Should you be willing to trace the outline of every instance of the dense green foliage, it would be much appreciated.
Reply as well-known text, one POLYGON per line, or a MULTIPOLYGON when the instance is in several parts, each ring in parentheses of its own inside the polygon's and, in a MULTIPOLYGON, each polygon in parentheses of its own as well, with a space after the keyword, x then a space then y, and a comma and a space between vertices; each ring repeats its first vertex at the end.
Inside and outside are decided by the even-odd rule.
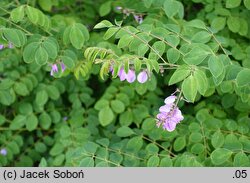
POLYGON ((250 166, 250 44, 250 0, 87 0, 1 0, 0 5, 0 44, 5 46, 0 52, 0 166, 147 166, 250 166), (175 92, 177 88, 182 95, 178 104, 184 118, 172 133, 156 127, 156 116, 166 97, 175 92), (150 77, 145 83, 121 81, 117 77, 122 66, 126 72, 133 68, 137 74, 146 69, 150 77), (51 73, 51 66, 59 68, 51 73), (109 73, 112 65, 113 74, 109 73))

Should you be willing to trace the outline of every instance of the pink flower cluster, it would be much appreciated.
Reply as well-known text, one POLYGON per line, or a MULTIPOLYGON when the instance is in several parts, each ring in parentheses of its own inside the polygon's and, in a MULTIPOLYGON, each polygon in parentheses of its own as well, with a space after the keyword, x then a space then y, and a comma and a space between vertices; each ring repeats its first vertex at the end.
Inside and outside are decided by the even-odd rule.
POLYGON ((184 119, 181 112, 178 107, 174 103, 177 97, 173 95, 172 95, 168 97, 164 100, 165 105, 161 106, 159 109, 160 113, 157 116, 157 127, 163 126, 162 127, 163 129, 168 131, 170 132, 175 130, 177 124, 184 119))
MULTIPOLYGON (((118 76, 119 77, 121 81, 127 80, 129 83, 133 83, 136 79, 137 78, 137 81, 140 83, 145 83, 148 79, 148 75, 147 71, 144 70, 140 72, 137 76, 136 78, 136 76, 135 71, 131 69, 130 68, 127 74, 125 71, 123 66, 119 71, 118 76)), ((110 70, 112 71, 112 75, 113 74, 113 70, 112 66, 110 70)))

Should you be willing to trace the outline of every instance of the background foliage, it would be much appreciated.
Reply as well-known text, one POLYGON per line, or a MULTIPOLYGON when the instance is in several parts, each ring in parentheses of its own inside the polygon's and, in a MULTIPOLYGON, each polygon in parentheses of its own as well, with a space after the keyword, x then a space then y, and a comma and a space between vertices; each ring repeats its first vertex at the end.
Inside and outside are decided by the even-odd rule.
POLYGON ((1 151, 0 166, 149 166, 250 166, 250 120, 249 116, 250 106, 250 48, 249 44, 250 34, 250 0, 132 0, 108 0, 17 0, 13 1, 4 0, 0 2, 0 42, 5 48, 0 51, 0 149, 8 152, 1 151), (165 98, 177 89, 181 90, 187 102, 181 101, 179 106, 185 118, 172 133, 155 126, 155 117, 165 98), (137 73, 146 68, 151 74, 150 80, 143 84, 138 82, 130 83, 115 79, 119 70, 122 66, 135 69, 137 73), (53 64, 58 64, 59 70, 52 77, 49 73, 53 64), (108 73, 111 64, 114 68, 113 80, 108 73), (61 62, 66 65, 65 72, 60 66, 61 62), (11 43, 14 48, 7 47, 11 43))

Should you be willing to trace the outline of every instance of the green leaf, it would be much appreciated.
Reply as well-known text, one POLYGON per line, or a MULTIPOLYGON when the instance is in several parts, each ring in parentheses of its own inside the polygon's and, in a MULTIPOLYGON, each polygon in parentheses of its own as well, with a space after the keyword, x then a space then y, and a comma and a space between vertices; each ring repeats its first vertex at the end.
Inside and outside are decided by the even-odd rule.
POLYGON ((144 44, 140 44, 137 50, 137 54, 142 57, 144 56, 149 49, 148 45, 143 43, 144 44))
POLYGON ((211 39, 212 35, 206 31, 202 31, 198 32, 193 36, 191 40, 194 42, 199 43, 206 43, 211 39))
POLYGON ((63 163, 65 159, 65 155, 63 154, 56 156, 53 161, 53 165, 56 166, 62 166, 63 163))
POLYGON ((236 82, 239 87, 245 86, 250 84, 250 79, 249 81, 250 75, 250 69, 244 68, 246 69, 241 70, 238 74, 236 78, 236 82))
POLYGON ((65 64, 66 68, 71 69, 73 69, 75 67, 75 63, 74 60, 67 56, 62 56, 61 59, 64 64, 65 64))
POLYGON ((171 35, 166 35, 165 40, 166 38, 166 40, 171 46, 172 47, 176 47, 180 42, 180 38, 178 36, 170 34, 171 35))
POLYGON ((6 121, 5 116, 4 116, 0 114, 0 125, 2 126, 5 122, 6 121))
POLYGON ((220 59, 218 58, 220 57, 214 56, 210 56, 209 60, 208 61, 208 66, 210 71, 215 78, 216 78, 222 74, 224 70, 224 65, 220 59))
POLYGON ((229 29, 233 32, 235 33, 239 31, 240 29, 240 25, 241 27, 240 22, 240 21, 238 17, 236 17, 230 16, 227 20, 227 24, 229 29))
POLYGON ((226 8, 235 8, 239 6, 240 6, 241 2, 241 0, 226 0, 226 8))
POLYGON ((29 20, 34 24, 37 24, 39 21, 39 10, 37 10, 37 9, 30 6, 26 6, 26 10, 25 11, 29 20))
POLYGON ((165 51, 166 46, 164 42, 162 41, 156 41, 153 45, 152 47, 157 51, 159 55, 163 55, 163 54, 165 51))
POLYGON ((60 95, 60 93, 56 86, 50 85, 49 84, 46 88, 47 93, 49 97, 53 100, 55 100, 59 99, 60 95))
POLYGON ((165 0, 163 7, 166 15, 170 18, 171 18, 177 14, 178 14, 180 18, 183 18, 183 5, 179 2, 175 0, 167 0, 166 2, 165 0), (174 7, 176 8, 173 8, 174 7))
POLYGON ((123 35, 119 41, 117 46, 119 47, 117 48, 122 48, 127 47, 134 38, 133 36, 129 35, 124 35, 124 37, 123 35))
POLYGON ((27 39, 27 38, 23 31, 17 29, 13 29, 7 28, 5 29, 3 29, 3 34, 6 39, 10 42, 14 44, 16 47, 20 47, 24 45, 26 43, 27 39))
POLYGON ((31 114, 27 116, 25 124, 26 124, 26 129, 27 127, 28 131, 32 131, 36 129, 38 124, 38 120, 35 114, 31 114))
POLYGON ((222 146, 224 143, 224 136, 220 131, 216 131, 218 132, 215 132, 212 136, 211 142, 213 146, 213 147, 217 148, 222 147, 222 146))
POLYGON ((94 167, 94 162, 93 158, 89 157, 86 157, 82 159, 79 164, 79 167, 94 167))
POLYGON ((7 105, 7 106, 11 104, 15 101, 16 97, 14 90, 12 88, 9 90, 3 90, 1 91, 0 89, 0 101, 3 105, 7 105))
POLYGON ((24 16, 24 6, 20 6, 16 8, 11 11, 10 17, 13 22, 17 23, 23 20, 24 16))
POLYGON ((101 100, 98 100, 95 104, 94 108, 97 110, 100 110, 104 108, 109 106, 109 101, 104 99, 99 99, 101 100))
POLYGON ((112 27, 110 28, 106 31, 106 32, 103 37, 104 40, 108 40, 110 38, 115 34, 117 33, 120 28, 118 27, 112 27))
POLYGON ((69 126, 65 125, 60 128, 60 133, 62 137, 66 138, 70 136, 71 134, 71 130, 69 126))
POLYGON ((205 149, 204 145, 200 143, 198 143, 194 144, 191 148, 191 152, 195 154, 199 154, 203 153, 205 149))
POLYGON ((179 59, 180 57, 180 53, 178 49, 174 48, 170 48, 169 50, 168 48, 167 55, 168 62, 172 63, 176 63, 179 59))
POLYGON ((21 103, 18 107, 18 110, 20 114, 27 115, 31 113, 32 113, 33 109, 31 104, 26 102, 23 102, 25 103, 21 103))
POLYGON ((109 14, 111 10, 111 5, 112 1, 108 1, 104 3, 100 6, 99 13, 101 17, 105 16, 109 14))
POLYGON ((45 90, 41 90, 37 92, 36 95, 35 101, 38 105, 43 106, 48 100, 48 95, 46 91, 45 90))
POLYGON ((238 167, 249 167, 250 163, 250 161, 247 155, 243 152, 238 152, 234 157, 234 159, 233 166, 238 167))
POLYGON ((35 60, 37 64, 41 65, 45 65, 47 63, 48 59, 48 54, 45 49, 41 46, 36 50, 35 56, 35 60))
POLYGON ((48 166, 47 162, 45 158, 42 158, 38 166, 41 167, 47 167, 48 166))
POLYGON ((40 142, 37 142, 35 145, 35 150, 38 152, 42 153, 46 152, 47 148, 47 147, 44 143, 40 142))
POLYGON ((84 144, 84 148, 88 153, 92 154, 96 153, 98 146, 99 145, 93 142, 89 141, 84 144))
POLYGON ((159 166, 160 158, 158 156, 154 155, 155 156, 151 156, 148 160, 147 163, 147 167, 155 167, 159 166))
POLYGON ((116 132, 116 135, 120 137, 127 137, 132 135, 135 134, 133 130, 130 128, 126 126, 121 126, 123 127, 118 128, 116 132))
POLYGON ((82 48, 85 41, 85 40, 84 36, 79 28, 75 25, 73 25, 70 30, 69 37, 71 43, 76 49, 80 49, 82 48))
POLYGON ((194 27, 200 29, 206 29, 206 25, 205 24, 202 20, 198 19, 193 19, 195 20, 192 20, 188 22, 187 21, 187 26, 194 27))
POLYGON ((184 55, 183 59, 185 63, 186 62, 189 65, 198 65, 202 63, 208 55, 209 53, 201 47, 193 47, 191 50, 191 51, 184 55))
POLYGON ((218 148, 216 149, 212 152, 210 158, 211 156, 211 160, 214 165, 220 165, 224 163, 230 158, 233 153, 233 152, 227 149, 223 148, 218 148))
POLYGON ((113 111, 119 114, 120 113, 124 112, 125 108, 125 105, 123 104, 124 103, 119 100, 112 100, 111 103, 111 107, 113 111))
POLYGON ((53 38, 49 38, 45 40, 42 44, 43 48, 45 49, 47 53, 49 58, 54 59, 56 59, 58 52, 58 45, 57 41, 52 39, 53 38))
POLYGON ((35 61, 35 54, 37 50, 39 47, 39 43, 37 42, 33 42, 29 44, 24 48, 23 55, 24 62, 29 63, 31 63, 35 61))
POLYGON ((192 76, 190 76, 186 79, 183 81, 182 85, 182 89, 184 96, 188 101, 193 102, 195 101, 195 96, 196 98, 198 88, 197 86, 197 82, 195 77, 191 75, 192 76))
POLYGON ((119 122, 122 126, 129 126, 133 121, 133 116, 132 112, 128 110, 129 111, 126 111, 121 114, 120 113, 119 122))
POLYGON ((205 94, 208 88, 208 82, 206 74, 205 75, 204 71, 200 70, 196 70, 194 73, 194 78, 196 79, 197 83, 197 88, 198 92, 202 95, 206 95, 205 94))
POLYGON ((176 71, 174 72, 169 81, 169 85, 172 85, 179 82, 183 80, 190 75, 191 71, 189 67, 184 65, 180 65, 182 66, 178 67, 176 71))
POLYGON ((51 148, 49 153, 51 156, 55 156, 61 154, 64 150, 64 146, 60 143, 56 142, 58 143, 55 143, 53 147, 51 148))
POLYGON ((17 94, 23 96, 27 96, 29 93, 29 91, 27 87, 24 83, 20 82, 16 82, 14 85, 14 89, 17 94))
POLYGON ((154 0, 143 0, 144 4, 146 8, 150 8, 154 0))
POLYGON ((240 20, 241 28, 240 26, 239 34, 242 36, 246 36, 248 33, 248 23, 245 19, 241 18, 238 20, 240 20))
POLYGON ((147 145, 146 148, 147 153, 151 155, 157 155, 159 151, 159 147, 153 143, 151 143, 147 145))
POLYGON ((219 31, 223 29, 224 29, 224 28, 226 24, 226 18, 222 17, 217 17, 215 18, 214 18, 211 24, 212 29, 216 30, 214 31, 219 31))
POLYGON ((113 25, 110 21, 106 20, 104 20, 94 26, 94 29, 107 28, 114 26, 113 25))
POLYGON ((173 163, 170 157, 166 157, 162 158, 160 163, 160 167, 172 167, 173 165, 173 163))
POLYGON ((250 10, 250 0, 244 0, 244 4, 247 9, 250 10))
POLYGON ((143 141, 141 137, 137 136, 138 137, 134 137, 129 140, 126 147, 128 150, 134 150, 132 151, 137 152, 142 148, 143 144, 143 141))
POLYGON ((48 130, 50 127, 52 122, 51 118, 49 114, 45 112, 44 111, 41 115, 40 113, 39 119, 39 123, 42 128, 48 130))
POLYGON ((100 123, 102 126, 106 126, 110 124, 113 120, 114 118, 114 114, 110 107, 106 107, 102 109, 99 111, 98 117, 100 122, 100 123))
POLYGON ((197 143, 203 140, 203 137, 201 133, 197 132, 192 132, 189 137, 189 140, 192 142, 197 143))
POLYGON ((38 3, 43 10, 47 11, 51 11, 52 5, 52 0, 38 0, 38 3))
POLYGON ((186 140, 185 136, 180 136, 182 137, 179 137, 175 140, 173 145, 173 149, 178 152, 179 151, 180 151, 185 148, 186 144, 186 140))
POLYGON ((26 116, 22 115, 20 115, 18 114, 13 120, 10 125, 10 129, 15 130, 22 128, 26 122, 26 116))
POLYGON ((233 151, 237 151, 242 150, 243 147, 236 135, 232 134, 228 134, 225 139, 224 148, 225 148, 229 149, 233 151))

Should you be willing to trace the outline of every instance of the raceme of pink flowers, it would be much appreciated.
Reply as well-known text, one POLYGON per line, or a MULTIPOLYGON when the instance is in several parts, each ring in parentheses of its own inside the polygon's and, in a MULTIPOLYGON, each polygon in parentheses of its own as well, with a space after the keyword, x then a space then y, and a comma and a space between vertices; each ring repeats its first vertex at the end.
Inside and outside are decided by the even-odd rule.
MULTIPOLYGON (((145 83, 148 79, 148 75, 146 71, 145 70, 140 72, 136 78, 136 76, 135 71, 131 69, 128 70, 128 73, 125 72, 124 67, 121 67, 121 68, 118 73, 118 77, 120 78, 120 82, 121 81, 127 80, 129 83, 133 83, 136 79, 137 77, 137 81, 140 83, 145 83)), ((113 69, 111 66, 110 70, 112 73, 113 75, 113 69)))
POLYGON ((175 95, 171 95, 164 100, 165 105, 161 106, 159 109, 160 113, 158 114, 157 115, 157 124, 156 122, 157 127, 163 126, 162 127, 163 129, 168 131, 171 132, 175 130, 177 124, 184 119, 184 118, 181 112, 174 102, 175 102, 177 97, 175 95))

